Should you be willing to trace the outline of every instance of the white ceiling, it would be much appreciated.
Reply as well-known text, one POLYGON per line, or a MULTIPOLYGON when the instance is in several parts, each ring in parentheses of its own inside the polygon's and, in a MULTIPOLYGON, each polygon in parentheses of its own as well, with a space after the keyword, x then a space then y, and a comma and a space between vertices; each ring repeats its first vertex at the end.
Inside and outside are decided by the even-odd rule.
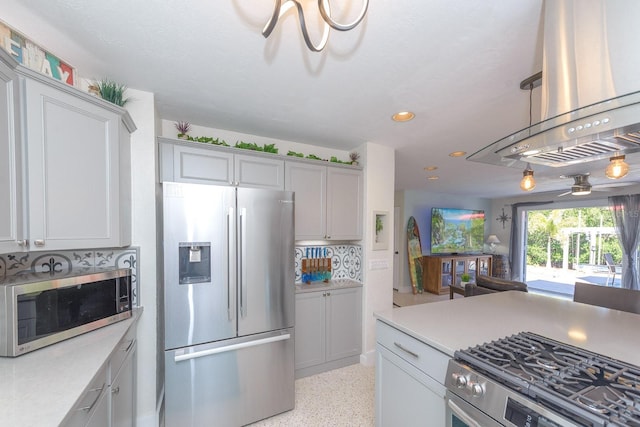
MULTIPOLYGON (((310 52, 303 43, 296 14, 290 13, 282 19, 268 40, 260 32, 273 12, 274 0, 0 0, 4 21, 75 66, 81 76, 94 79, 111 78, 130 87, 155 93, 160 118, 171 120, 186 120, 198 125, 347 150, 370 141, 396 149, 396 188, 491 198, 522 194, 518 186, 521 170, 481 164, 447 156, 456 149, 472 153, 498 139, 529 125, 529 93, 518 88, 521 81, 542 69, 541 14, 543 0, 469 0, 453 2, 444 0, 372 0, 364 23, 348 33, 332 31, 327 48, 321 53, 310 52), (417 117, 409 123, 394 123, 389 117, 398 110, 412 110, 417 117), (427 181, 424 166, 438 165, 439 181, 427 181)), ((572 182, 556 178, 565 171, 536 171, 539 184, 535 191, 566 190, 572 182), (555 179, 545 182, 545 174, 555 179)), ((334 15, 348 22, 361 8, 360 0, 333 0, 334 15)), ((317 2, 302 0, 306 13, 316 18, 317 2)), ((320 26, 311 19, 312 38, 318 39, 320 26)), ((597 184, 604 171, 592 171, 592 184, 597 184)), ((534 119, 539 116, 534 104, 534 119)))

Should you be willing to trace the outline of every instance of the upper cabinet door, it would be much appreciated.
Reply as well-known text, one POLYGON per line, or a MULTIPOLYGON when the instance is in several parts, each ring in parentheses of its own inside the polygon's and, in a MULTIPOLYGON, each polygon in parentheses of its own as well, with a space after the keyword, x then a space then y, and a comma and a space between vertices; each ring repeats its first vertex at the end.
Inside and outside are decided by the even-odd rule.
POLYGON ((235 185, 243 187, 265 188, 279 190, 284 190, 284 161, 276 158, 272 159, 248 155, 234 154, 235 185))
POLYGON ((20 111, 18 102, 19 90, 17 74, 0 61, 0 207, 0 253, 24 250, 25 232, 24 210, 22 204, 22 196, 21 163, 19 115, 20 111))
POLYGON ((292 162, 286 162, 285 169, 285 190, 295 192, 295 240, 323 240, 328 238, 326 232, 326 185, 327 167, 323 165, 316 165, 292 162))
POLYGON ((353 170, 342 168, 328 168, 327 183, 327 238, 333 240, 358 240, 362 239, 362 215, 363 193, 362 173, 358 170, 353 170))
POLYGON ((25 79, 26 133, 28 168, 28 193, 30 250, 68 249, 125 246, 130 244, 130 200, 125 200, 130 194, 130 165, 121 163, 129 159, 130 141, 119 114, 90 101, 35 80, 25 79))
POLYGON ((199 147, 191 147, 180 145, 172 145, 173 171, 173 179, 165 179, 169 181, 205 184, 230 185, 233 183, 233 155, 229 153, 216 151, 199 147))

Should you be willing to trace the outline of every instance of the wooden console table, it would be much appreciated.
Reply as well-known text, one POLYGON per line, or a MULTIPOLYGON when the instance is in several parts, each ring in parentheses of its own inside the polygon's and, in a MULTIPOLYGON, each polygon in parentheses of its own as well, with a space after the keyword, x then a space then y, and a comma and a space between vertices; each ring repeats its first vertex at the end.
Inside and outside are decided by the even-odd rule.
POLYGON ((452 285, 460 287, 460 275, 466 273, 470 275, 471 282, 475 282, 475 278, 476 274, 491 275, 492 254, 467 254, 465 255, 429 255, 423 256, 423 282, 426 291, 440 295, 453 292, 457 294, 456 290, 451 291, 452 285))

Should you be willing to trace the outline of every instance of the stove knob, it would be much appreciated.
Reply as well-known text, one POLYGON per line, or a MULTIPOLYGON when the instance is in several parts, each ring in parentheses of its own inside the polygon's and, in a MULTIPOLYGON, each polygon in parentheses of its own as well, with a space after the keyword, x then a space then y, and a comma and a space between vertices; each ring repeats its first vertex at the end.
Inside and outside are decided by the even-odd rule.
POLYGON ((483 395, 484 394, 484 390, 481 384, 477 383, 469 383, 467 387, 473 397, 478 397, 483 395))
POLYGON ((461 374, 455 373, 453 374, 452 375, 453 381, 456 387, 459 388, 464 388, 467 384, 467 379, 461 374))

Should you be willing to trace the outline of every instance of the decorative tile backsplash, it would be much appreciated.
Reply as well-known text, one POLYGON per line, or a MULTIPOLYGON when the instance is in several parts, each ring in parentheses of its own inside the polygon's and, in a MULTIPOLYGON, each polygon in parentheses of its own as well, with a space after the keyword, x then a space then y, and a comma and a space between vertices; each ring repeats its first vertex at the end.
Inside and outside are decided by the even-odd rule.
POLYGON ((130 247, 123 249, 78 250, 43 252, 31 252, 7 254, 0 254, 0 281, 9 276, 30 273, 60 273, 64 274, 73 273, 91 273, 97 269, 118 268, 132 268, 132 289, 134 306, 138 306, 138 287, 137 264, 139 253, 139 247, 130 247))
MULTIPOLYGON (((350 279, 362 283, 362 247, 355 245, 334 245, 332 246, 320 246, 322 249, 321 253, 324 257, 324 249, 326 248, 326 257, 331 258, 332 270, 332 279, 350 279)), ((318 248, 319 246, 296 246, 295 251, 295 283, 301 283, 302 273, 302 259, 307 257, 307 248, 318 248)))

